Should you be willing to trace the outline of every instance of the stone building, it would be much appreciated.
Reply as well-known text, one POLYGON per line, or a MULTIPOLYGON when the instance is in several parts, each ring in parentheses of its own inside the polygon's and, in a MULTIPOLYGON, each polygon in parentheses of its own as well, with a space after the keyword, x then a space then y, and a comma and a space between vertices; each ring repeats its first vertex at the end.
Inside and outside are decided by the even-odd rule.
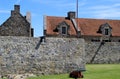
POLYGON ((29 12, 28 11, 26 16, 22 16, 22 14, 20 12, 20 5, 14 5, 14 10, 11 11, 11 15, 0 27, 0 36, 22 36, 33 37, 33 31, 34 31, 32 27, 31 29, 31 16, 29 12))
POLYGON ((45 43, 43 39, 45 37, 37 37, 35 38, 30 36, 33 36, 33 29, 31 28, 31 24, 30 13, 27 13, 27 15, 25 17, 20 14, 20 6, 15 4, 13 12, 12 10, 11 12, 11 16, 1 25, 0 30, 0 75, 15 74, 19 74, 32 73, 38 75, 58 74, 69 73, 74 70, 86 69, 85 68, 85 44, 83 39, 71 38, 72 39, 66 38, 58 38, 50 37, 46 38, 45 43))
POLYGON ((68 15, 66 17, 54 16, 45 16, 44 19, 44 35, 47 37, 51 37, 70 38, 74 37, 75 38, 83 38, 85 41, 85 46, 86 62, 89 63, 120 63, 120 54, 119 50, 120 44, 120 30, 119 32, 120 26, 120 20, 116 20, 102 19, 94 19, 80 18, 76 18, 75 12, 68 12, 68 15))

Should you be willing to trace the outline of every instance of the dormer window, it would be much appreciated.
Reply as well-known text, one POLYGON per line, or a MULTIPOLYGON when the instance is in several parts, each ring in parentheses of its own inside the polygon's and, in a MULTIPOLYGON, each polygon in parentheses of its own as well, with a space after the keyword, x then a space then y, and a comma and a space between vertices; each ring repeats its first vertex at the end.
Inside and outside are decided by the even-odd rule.
POLYGON ((112 30, 111 26, 107 23, 103 24, 102 24, 99 29, 98 32, 99 33, 100 33, 106 36, 111 36, 112 32, 112 30))
POLYGON ((66 35, 64 36, 68 35, 68 33, 69 25, 65 22, 63 22, 59 24, 59 34, 62 35, 66 35))
POLYGON ((67 35, 67 27, 63 26, 61 28, 62 30, 61 31, 62 35, 67 35))
POLYGON ((52 31, 57 32, 59 33, 59 35, 65 36, 69 35, 68 34, 69 25, 64 21, 60 23, 59 23, 57 27, 52 31))
POLYGON ((109 35, 109 29, 105 29, 105 35, 109 35))

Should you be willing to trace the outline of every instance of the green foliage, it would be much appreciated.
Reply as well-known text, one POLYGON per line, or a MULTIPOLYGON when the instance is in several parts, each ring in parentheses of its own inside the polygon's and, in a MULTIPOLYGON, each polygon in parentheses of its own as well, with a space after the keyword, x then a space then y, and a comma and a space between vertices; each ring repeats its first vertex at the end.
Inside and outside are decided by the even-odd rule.
MULTIPOLYGON (((120 64, 90 64, 86 65, 86 72, 83 73, 84 77, 83 79, 120 79, 120 64)), ((33 77, 27 79, 71 79, 73 78, 69 78, 69 74, 63 74, 59 75, 51 75, 45 76, 33 77)))

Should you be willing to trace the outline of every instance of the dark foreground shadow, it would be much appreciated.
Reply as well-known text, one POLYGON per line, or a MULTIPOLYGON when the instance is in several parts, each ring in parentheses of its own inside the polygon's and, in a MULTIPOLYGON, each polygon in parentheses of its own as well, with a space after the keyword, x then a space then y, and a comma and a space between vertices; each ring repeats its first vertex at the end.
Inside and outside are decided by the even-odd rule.
POLYGON ((35 48, 36 50, 39 49, 39 48, 43 41, 44 43, 45 41, 45 37, 43 36, 41 37, 40 38, 40 39, 38 43, 35 48))
POLYGON ((95 58, 102 46, 103 45, 106 43, 103 41, 100 43, 100 45, 92 58, 90 62, 91 63, 93 63, 95 58))

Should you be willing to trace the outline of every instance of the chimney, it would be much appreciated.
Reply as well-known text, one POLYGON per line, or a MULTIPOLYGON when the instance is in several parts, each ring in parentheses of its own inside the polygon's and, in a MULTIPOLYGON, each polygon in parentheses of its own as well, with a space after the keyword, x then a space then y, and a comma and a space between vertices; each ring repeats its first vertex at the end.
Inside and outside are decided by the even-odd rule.
POLYGON ((20 5, 14 5, 14 10, 16 13, 20 13, 20 5))
POLYGON ((68 13, 68 19, 75 19, 76 17, 76 13, 72 11, 71 11, 69 12, 68 13))
POLYGON ((14 16, 15 13, 12 9, 11 12, 11 16, 14 16))
POLYGON ((18 13, 20 13, 20 5, 14 5, 14 10, 11 10, 11 15, 12 17, 16 15, 18 13))
POLYGON ((81 33, 79 28, 77 27, 79 27, 78 22, 78 17, 76 20, 76 12, 71 11, 69 12, 68 13, 68 19, 70 19, 73 24, 74 27, 76 31, 77 37, 80 37, 81 33))
POLYGON ((34 30, 35 29, 31 28, 31 13, 29 12, 27 12, 25 17, 27 21, 30 25, 30 30, 29 28, 30 32, 31 33, 29 33, 32 38, 33 36, 34 30))
POLYGON ((47 20, 46 21, 47 16, 45 14, 43 18, 44 19, 43 22, 44 26, 43 24, 43 32, 44 36, 46 36, 46 32, 47 20))
POLYGON ((28 12, 26 14, 26 19, 31 25, 31 14, 32 13, 28 12))

